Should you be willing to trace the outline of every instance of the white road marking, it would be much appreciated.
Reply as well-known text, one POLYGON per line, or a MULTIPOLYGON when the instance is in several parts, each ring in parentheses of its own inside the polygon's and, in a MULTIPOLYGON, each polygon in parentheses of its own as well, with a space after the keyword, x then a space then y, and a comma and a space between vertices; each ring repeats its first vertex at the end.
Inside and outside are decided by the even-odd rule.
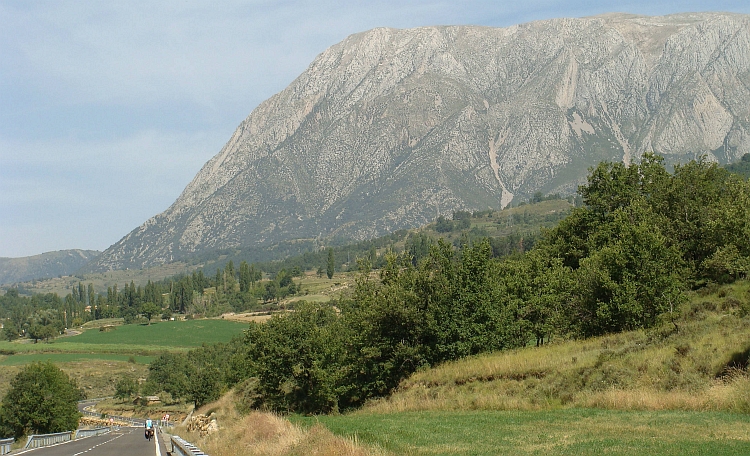
POLYGON ((158 432, 154 432, 154 438, 156 450, 156 456, 161 456, 159 441, 158 436, 158 432))

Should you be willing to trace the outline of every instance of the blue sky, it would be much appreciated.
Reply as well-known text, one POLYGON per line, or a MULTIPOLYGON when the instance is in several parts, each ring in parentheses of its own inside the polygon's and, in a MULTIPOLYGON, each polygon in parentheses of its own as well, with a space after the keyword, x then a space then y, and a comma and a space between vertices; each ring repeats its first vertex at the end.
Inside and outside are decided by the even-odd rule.
POLYGON ((502 27, 540 19, 589 16, 614 11, 653 15, 692 11, 728 11, 750 13, 749 1, 518 1, 405 1, 262 0, 207 2, 178 0, 144 1, 64 0, 0 1, 0 257, 17 257, 70 248, 103 250, 172 203, 205 162, 219 151, 240 122, 262 101, 285 88, 322 51, 353 33, 381 26, 404 28, 428 25, 471 24, 502 27))

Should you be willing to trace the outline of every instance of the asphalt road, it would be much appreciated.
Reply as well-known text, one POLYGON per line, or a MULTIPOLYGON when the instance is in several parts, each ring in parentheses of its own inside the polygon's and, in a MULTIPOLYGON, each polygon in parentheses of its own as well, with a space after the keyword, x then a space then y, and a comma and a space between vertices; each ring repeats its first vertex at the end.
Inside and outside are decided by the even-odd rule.
POLYGON ((10 455, 25 454, 29 456, 152 456, 167 456, 164 438, 161 434, 149 443, 144 437, 144 430, 140 428, 121 428, 104 435, 67 442, 53 446, 35 449, 15 451, 10 455))

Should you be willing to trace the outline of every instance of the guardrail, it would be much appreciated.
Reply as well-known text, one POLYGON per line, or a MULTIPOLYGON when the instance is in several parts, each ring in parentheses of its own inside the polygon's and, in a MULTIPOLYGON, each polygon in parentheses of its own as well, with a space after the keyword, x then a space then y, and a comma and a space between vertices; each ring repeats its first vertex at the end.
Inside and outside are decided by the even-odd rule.
POLYGON ((178 436, 171 436, 171 440, 172 450, 171 454, 175 455, 184 456, 209 456, 203 452, 198 448, 194 445, 186 441, 178 436))
POLYGON ((112 428, 106 427, 99 427, 101 428, 89 429, 80 429, 76 430, 75 435, 75 439, 83 438, 105 434, 110 432, 112 428))
POLYGON ((137 419, 130 417, 126 417, 114 415, 105 414, 105 413, 92 412, 87 410, 83 410, 82 413, 85 415, 98 418, 107 419, 111 418, 116 421, 129 423, 132 425, 144 425, 145 420, 141 419, 137 419))
POLYGON ((33 435, 29 436, 28 440, 23 449, 36 448, 46 446, 71 440, 72 433, 69 431, 65 432, 51 434, 33 435))
POLYGON ((4 455, 9 453, 11 450, 11 446, 15 439, 11 438, 7 438, 9 439, 0 439, 0 455, 4 455))

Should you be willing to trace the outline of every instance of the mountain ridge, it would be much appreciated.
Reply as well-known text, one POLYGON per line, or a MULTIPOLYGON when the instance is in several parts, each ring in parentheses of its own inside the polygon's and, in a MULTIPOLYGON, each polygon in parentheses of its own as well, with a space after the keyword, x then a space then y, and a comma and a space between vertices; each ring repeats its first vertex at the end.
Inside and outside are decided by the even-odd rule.
POLYGON ((421 225, 457 210, 480 210, 503 207, 515 198, 526 198, 535 192, 571 194, 584 179, 588 168, 603 160, 629 162, 652 150, 671 162, 684 161, 703 155, 725 164, 750 151, 750 18, 745 14, 689 13, 660 17, 614 14, 577 19, 554 19, 498 28, 471 26, 443 26, 400 29, 379 28, 355 34, 323 51, 287 88, 260 104, 240 125, 222 150, 205 164, 171 207, 128 234, 102 254, 91 267, 93 271, 160 264, 209 249, 266 244, 286 239, 340 236, 364 240, 393 230, 421 225))
POLYGON ((72 275, 102 253, 98 251, 78 249, 70 249, 44 253, 27 257, 11 258, 0 257, 0 284, 8 284, 33 280, 50 278, 62 275, 72 275))

